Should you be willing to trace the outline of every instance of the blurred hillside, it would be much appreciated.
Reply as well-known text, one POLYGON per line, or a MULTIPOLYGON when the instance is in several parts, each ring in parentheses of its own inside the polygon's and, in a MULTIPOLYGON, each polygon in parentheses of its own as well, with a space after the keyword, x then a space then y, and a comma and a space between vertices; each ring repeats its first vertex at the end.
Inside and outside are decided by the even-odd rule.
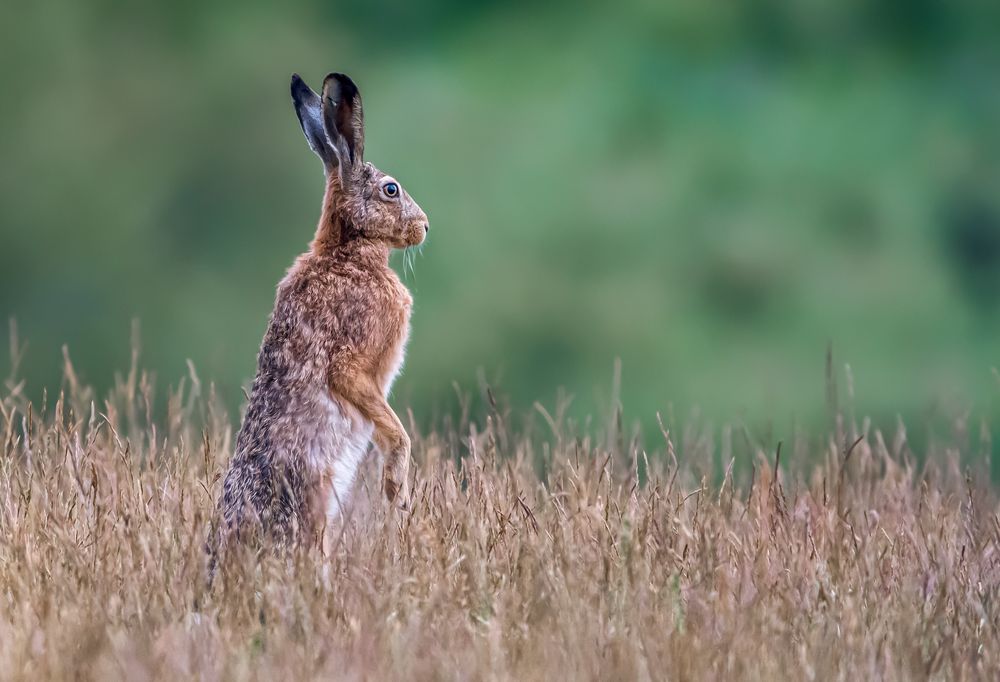
POLYGON ((683 2, 555 3, 540 11, 531 3, 404 2, 139 2, 47 0, 4 4, 0 14, 0 316, 14 316, 30 346, 23 370, 35 390, 58 383, 61 344, 68 344, 81 375, 98 384, 127 365, 130 319, 142 320, 144 360, 167 383, 184 376, 187 357, 237 405, 252 373, 278 278, 312 236, 322 192, 322 170, 302 139, 287 93, 288 76, 298 70, 314 86, 332 69, 354 75, 366 99, 368 159, 397 176, 431 217, 430 239, 406 279, 416 298, 413 337, 395 401, 427 416, 454 406, 453 381, 474 388, 479 367, 523 408, 565 386, 583 408, 599 404, 616 356, 622 358, 625 407, 645 420, 670 403, 723 418, 813 419, 824 412, 824 349, 832 342, 839 363, 850 363, 859 409, 887 418, 942 409, 994 413, 1000 306, 1000 6, 996 2, 911 0, 720 3, 683 2))

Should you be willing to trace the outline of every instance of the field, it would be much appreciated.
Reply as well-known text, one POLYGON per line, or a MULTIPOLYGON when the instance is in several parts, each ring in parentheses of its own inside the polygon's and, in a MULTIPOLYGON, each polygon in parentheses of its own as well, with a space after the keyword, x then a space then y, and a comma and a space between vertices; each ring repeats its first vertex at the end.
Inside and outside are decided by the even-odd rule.
POLYGON ((212 388, 192 373, 159 408, 151 379, 133 367, 105 397, 80 384, 68 360, 61 390, 49 392, 44 406, 26 404, 21 382, 8 380, 0 402, 0 678, 244 679, 988 679, 1000 674, 998 620, 998 501, 983 465, 979 430, 956 423, 954 442, 931 444, 928 452, 911 452, 904 429, 884 434, 840 415, 824 437, 793 434, 779 449, 764 448, 737 428, 712 431, 693 422, 677 425, 665 414, 658 442, 642 443, 618 411, 584 424, 569 422, 560 404, 518 416, 491 401, 422 434, 413 423, 415 505, 410 513, 389 515, 373 494, 374 463, 361 481, 352 512, 340 528, 331 528, 328 556, 311 549, 290 557, 262 556, 206 587, 203 545, 219 479, 234 440, 235 418, 224 413, 212 388))

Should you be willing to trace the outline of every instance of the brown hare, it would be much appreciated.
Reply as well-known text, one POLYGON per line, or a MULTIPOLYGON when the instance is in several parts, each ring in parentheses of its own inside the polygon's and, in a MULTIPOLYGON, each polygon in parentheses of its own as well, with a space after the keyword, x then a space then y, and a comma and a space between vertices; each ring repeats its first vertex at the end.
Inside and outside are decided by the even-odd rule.
POLYGON ((287 546, 318 535, 326 520, 339 516, 350 494, 357 470, 373 438, 383 455, 382 488, 389 503, 405 508, 408 498, 409 437, 387 401, 389 390, 402 365, 413 298, 389 265, 390 250, 422 244, 429 229, 426 215, 396 180, 364 161, 364 120, 360 93, 350 77, 336 73, 326 76, 320 97, 296 74, 291 79, 291 95, 306 140, 324 164, 326 180, 320 221, 308 251, 299 256, 278 286, 274 309, 260 351, 249 403, 219 499, 217 525, 209 544, 213 574, 218 554, 236 540, 256 537, 287 546))

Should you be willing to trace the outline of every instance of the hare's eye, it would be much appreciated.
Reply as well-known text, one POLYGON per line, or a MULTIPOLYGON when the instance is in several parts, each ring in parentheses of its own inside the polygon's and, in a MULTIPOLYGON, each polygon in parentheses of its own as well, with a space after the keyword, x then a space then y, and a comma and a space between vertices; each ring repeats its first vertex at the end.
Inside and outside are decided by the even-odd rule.
POLYGON ((387 197, 392 198, 396 198, 399 194, 399 188, 398 184, 393 182, 388 182, 383 187, 383 191, 387 197))

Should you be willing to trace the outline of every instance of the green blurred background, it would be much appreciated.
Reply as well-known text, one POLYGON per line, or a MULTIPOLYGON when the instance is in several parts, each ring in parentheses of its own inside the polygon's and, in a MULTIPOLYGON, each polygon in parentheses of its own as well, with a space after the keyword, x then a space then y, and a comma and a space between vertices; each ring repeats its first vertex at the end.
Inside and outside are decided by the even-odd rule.
POLYGON ((130 320, 141 319, 144 363, 166 384, 185 376, 187 357, 235 409, 251 377, 278 278, 311 238, 321 202, 322 170, 303 140, 286 89, 293 70, 316 87, 330 69, 352 74, 366 99, 368 159, 398 177, 431 217, 430 239, 405 279, 417 299, 408 362, 393 399, 425 418, 454 408, 454 383, 474 390, 479 370, 519 407, 553 402, 560 385, 575 395, 580 414, 603 404, 609 392, 614 358, 621 357, 625 410, 647 422, 668 405, 719 417, 808 421, 824 415, 824 355, 832 342, 838 368, 850 364, 857 409, 887 419, 943 409, 993 415, 1000 320, 1000 6, 993 0, 833 0, 738 2, 436 2, 114 2, 107 0, 7 0, 0 11, 0 314, 15 317, 30 347, 22 370, 34 391, 59 384, 62 344, 68 344, 81 378, 104 388, 129 363, 130 320))

